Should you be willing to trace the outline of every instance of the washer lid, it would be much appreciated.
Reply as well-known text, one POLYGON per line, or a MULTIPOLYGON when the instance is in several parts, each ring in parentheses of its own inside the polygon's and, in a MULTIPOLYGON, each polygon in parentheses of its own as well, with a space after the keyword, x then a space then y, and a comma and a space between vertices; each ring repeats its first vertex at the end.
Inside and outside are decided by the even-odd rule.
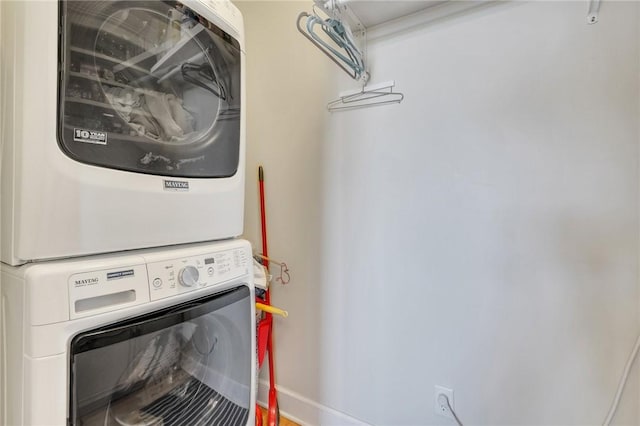
POLYGON ((255 341, 253 337, 254 323, 252 313, 253 298, 247 286, 241 286, 218 294, 78 334, 71 340, 69 354, 71 364, 70 389, 70 424, 150 425, 165 424, 196 424, 195 419, 204 424, 245 425, 251 412, 253 371, 255 367, 255 341))

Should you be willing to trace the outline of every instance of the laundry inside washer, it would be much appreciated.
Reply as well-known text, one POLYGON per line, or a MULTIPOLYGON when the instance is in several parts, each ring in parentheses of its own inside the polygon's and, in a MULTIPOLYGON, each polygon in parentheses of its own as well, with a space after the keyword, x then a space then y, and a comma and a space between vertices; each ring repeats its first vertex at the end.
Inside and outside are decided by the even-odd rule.
POLYGON ((0 83, 0 121, 10 124, 3 141, 2 181, 12 185, 1 185, 2 217, 16 220, 1 220, 1 261, 15 266, 38 261, 233 238, 243 235, 246 136, 245 101, 246 62, 243 15, 230 1, 64 0, 40 2, 0 0, 3 62, 12 65, 0 83))
POLYGON ((0 296, 4 302, 0 323, 0 345, 3 359, 0 365, 1 388, 12 390, 0 397, 0 410, 7 425, 193 425, 248 425, 254 422, 256 374, 255 297, 251 272, 251 246, 246 240, 211 242, 33 263, 19 268, 1 264, 0 296), (206 261, 214 258, 216 267, 210 275, 206 261))
POLYGON ((73 423, 85 425, 246 425, 249 414, 250 373, 246 367, 251 361, 246 349, 246 330, 251 328, 247 316, 242 314, 248 309, 247 287, 241 287, 209 299, 169 309, 153 319, 137 318, 99 330, 86 332, 75 337, 71 345, 71 368, 73 372, 71 386, 73 423))
POLYGON ((237 168, 240 125, 240 49, 237 41, 193 10, 179 3, 139 1, 127 6, 112 2, 88 1, 64 2, 65 25, 63 34, 64 50, 61 56, 63 81, 61 91, 61 141, 63 148, 72 158, 92 164, 134 171, 180 175, 186 177, 219 177, 232 175, 237 168))

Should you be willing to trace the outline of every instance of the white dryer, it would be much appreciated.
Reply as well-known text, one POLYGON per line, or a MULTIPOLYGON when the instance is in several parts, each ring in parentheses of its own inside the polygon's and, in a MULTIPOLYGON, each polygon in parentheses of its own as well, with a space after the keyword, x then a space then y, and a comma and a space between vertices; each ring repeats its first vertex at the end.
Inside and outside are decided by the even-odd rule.
POLYGON ((60 258, 235 237, 243 232, 245 124, 245 63, 243 21, 240 12, 227 0, 142 1, 95 0, 53 1, 0 1, 0 48, 1 140, 3 147, 1 169, 2 262, 17 265, 33 260, 60 258))
POLYGON ((142 250, 116 255, 101 255, 13 267, 2 265, 2 296, 0 329, 2 333, 2 383, 0 399, 0 424, 7 425, 225 425, 253 425, 255 420, 255 316, 251 250, 248 241, 234 240, 212 244, 194 244, 170 249, 142 250))

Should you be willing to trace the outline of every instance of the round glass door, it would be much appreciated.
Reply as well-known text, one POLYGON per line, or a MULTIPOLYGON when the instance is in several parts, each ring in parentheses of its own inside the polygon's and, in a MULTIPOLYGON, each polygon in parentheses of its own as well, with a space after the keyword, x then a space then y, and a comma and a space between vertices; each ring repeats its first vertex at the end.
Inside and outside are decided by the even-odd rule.
POLYGON ((225 177, 233 175, 237 169, 240 139, 240 70, 241 60, 238 42, 202 16, 177 2, 64 1, 61 12, 64 19, 63 44, 61 48, 62 70, 59 141, 64 151, 74 159, 89 164, 137 172, 186 177, 225 177))

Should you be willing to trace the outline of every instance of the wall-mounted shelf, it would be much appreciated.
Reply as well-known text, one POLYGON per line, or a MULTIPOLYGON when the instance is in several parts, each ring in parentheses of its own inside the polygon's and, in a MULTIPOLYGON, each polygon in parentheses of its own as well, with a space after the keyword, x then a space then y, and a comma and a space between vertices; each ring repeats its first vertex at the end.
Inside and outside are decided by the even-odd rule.
POLYGON ((340 0, 342 4, 348 7, 367 29, 367 37, 368 41, 388 36, 394 33, 433 21, 498 2, 494 0, 427 0, 409 1, 401 0, 390 2, 385 2, 366 0, 340 0))
POLYGON ((425 11, 450 2, 445 0, 435 0, 407 1, 397 0, 391 2, 351 0, 343 0, 341 3, 349 7, 365 27, 369 29, 375 26, 416 13, 425 11))

